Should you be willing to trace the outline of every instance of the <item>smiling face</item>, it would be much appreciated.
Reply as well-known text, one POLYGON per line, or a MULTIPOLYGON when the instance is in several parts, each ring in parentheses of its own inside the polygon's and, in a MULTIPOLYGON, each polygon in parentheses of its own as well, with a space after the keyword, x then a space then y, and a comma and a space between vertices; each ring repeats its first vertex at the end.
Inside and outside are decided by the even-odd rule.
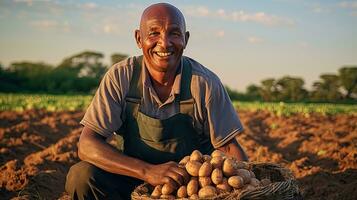
POLYGON ((181 57, 188 41, 189 33, 185 29, 185 22, 182 13, 176 8, 169 4, 159 3, 161 4, 156 4, 149 7, 145 10, 142 16, 140 26, 140 30, 136 30, 135 35, 138 47, 142 49, 144 57, 145 63, 147 66, 157 71, 164 72, 176 69, 180 62, 181 57))

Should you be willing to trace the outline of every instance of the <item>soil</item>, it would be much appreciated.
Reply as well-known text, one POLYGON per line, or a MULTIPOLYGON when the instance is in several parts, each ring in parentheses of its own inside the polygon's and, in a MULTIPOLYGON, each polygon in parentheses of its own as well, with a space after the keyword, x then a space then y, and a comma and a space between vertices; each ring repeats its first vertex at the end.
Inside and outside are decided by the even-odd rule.
MULTIPOLYGON (((304 199, 342 199, 351 200, 357 198, 357 115, 342 115, 326 116, 314 114, 308 116, 298 115, 286 117, 278 117, 267 112, 255 112, 241 111, 239 115, 246 131, 239 136, 241 144, 248 154, 250 161, 271 162, 280 164, 290 169, 297 178, 304 199)), ((20 113, 12 111, 0 111, 0 199, 70 199, 64 190, 65 177, 71 165, 79 161, 77 154, 77 144, 82 127, 79 124, 84 112, 50 112, 39 110, 33 110, 20 113)))

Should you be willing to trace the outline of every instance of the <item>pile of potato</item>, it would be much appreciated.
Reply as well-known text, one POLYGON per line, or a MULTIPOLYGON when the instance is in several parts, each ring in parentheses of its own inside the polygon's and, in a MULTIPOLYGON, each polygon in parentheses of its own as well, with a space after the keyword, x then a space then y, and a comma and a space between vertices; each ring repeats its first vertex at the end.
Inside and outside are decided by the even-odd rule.
POLYGON ((226 156, 222 151, 216 150, 210 155, 204 155, 196 149, 191 155, 183 158, 179 163, 179 165, 186 169, 186 170, 191 177, 187 185, 183 185, 176 187, 169 184, 160 185, 156 186, 151 194, 151 198, 173 199, 178 198, 186 198, 195 199, 212 197, 220 194, 221 193, 231 192, 233 190, 250 190, 260 186, 271 184, 269 179, 258 180, 253 172, 249 170, 249 166, 246 162, 238 161, 236 159, 226 156))

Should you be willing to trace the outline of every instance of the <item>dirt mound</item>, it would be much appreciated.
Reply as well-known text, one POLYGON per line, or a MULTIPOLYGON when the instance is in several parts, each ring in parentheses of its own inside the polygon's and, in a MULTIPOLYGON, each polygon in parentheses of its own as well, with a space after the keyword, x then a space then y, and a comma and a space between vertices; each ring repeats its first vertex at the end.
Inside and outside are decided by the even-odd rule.
MULTIPOLYGON (((281 164, 291 169, 299 181, 302 193, 305 199, 355 199, 357 192, 357 116, 345 115, 328 116, 316 115, 304 116, 296 115, 288 117, 277 117, 267 112, 240 112, 239 114, 246 130, 244 134, 240 134, 240 142, 247 152, 251 161, 273 162, 281 164)), ((56 112, 36 111, 32 110, 19 113, 8 111, 0 112, 0 199, 69 199, 64 190, 65 177, 70 166, 78 161, 77 150, 77 144, 81 129, 79 122, 84 112, 56 112)))

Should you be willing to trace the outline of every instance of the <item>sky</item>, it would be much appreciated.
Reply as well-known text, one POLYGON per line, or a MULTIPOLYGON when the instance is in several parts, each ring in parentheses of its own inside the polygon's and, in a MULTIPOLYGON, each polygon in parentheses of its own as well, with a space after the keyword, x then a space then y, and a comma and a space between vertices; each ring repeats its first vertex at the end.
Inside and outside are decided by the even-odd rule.
MULTIPOLYGON (((309 89, 314 81, 317 81, 322 73, 337 73, 339 68, 346 65, 357 65, 357 1, 313 0, 224 0, 219 1, 199 0, 179 0, 175 1, 165 1, 179 8, 184 14, 190 36, 189 42, 184 54, 196 60, 207 67, 218 75, 223 83, 234 89, 244 91, 249 84, 259 84, 264 78, 280 78, 286 75, 303 78, 305 82, 305 87, 309 89)), ((104 62, 110 65, 110 55, 114 53, 123 53, 131 56, 142 54, 135 44, 134 31, 138 26, 141 14, 146 7, 159 1, 142 1, 132 0, 110 1, 40 0, 0 0, 0 63, 5 67, 16 61, 44 62, 56 66, 65 58, 86 50, 98 51, 105 54, 104 62)))

